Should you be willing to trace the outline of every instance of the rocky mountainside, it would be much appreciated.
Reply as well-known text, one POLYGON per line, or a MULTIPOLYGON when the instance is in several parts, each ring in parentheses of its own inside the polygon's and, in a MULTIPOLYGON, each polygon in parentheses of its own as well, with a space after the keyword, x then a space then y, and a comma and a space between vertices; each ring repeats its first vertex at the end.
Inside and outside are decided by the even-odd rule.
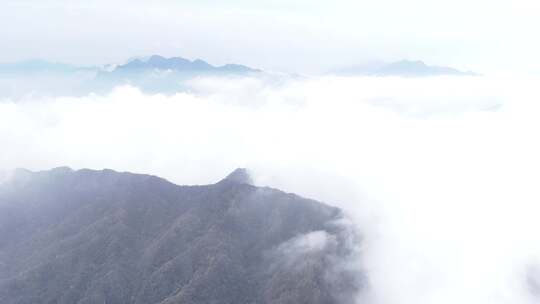
POLYGON ((339 221, 344 217, 339 209, 273 189, 252 186, 247 171, 240 169, 216 184, 197 186, 178 186, 158 177, 111 171, 73 170, 67 168, 59 168, 38 173, 19 169, 9 181, 0 186, 0 304, 56 303, 60 304, 121 303, 307 303, 351 303, 362 282, 359 275, 343 264, 352 255, 350 231, 339 221))

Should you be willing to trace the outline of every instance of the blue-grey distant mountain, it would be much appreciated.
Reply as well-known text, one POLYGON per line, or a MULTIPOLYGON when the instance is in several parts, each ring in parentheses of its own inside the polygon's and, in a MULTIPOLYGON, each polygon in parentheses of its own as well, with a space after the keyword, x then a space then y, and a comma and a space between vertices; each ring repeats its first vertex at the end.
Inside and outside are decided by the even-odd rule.
POLYGON ((11 63, 0 63, 0 100, 6 98, 16 100, 30 96, 39 97, 84 95, 95 91, 91 83, 95 77, 99 68, 97 67, 79 67, 63 63, 59 63, 36 59, 11 63))
POLYGON ((262 72, 260 70, 237 64, 228 64, 220 66, 215 66, 199 59, 193 61, 179 57, 166 58, 158 55, 154 55, 144 59, 137 58, 132 60, 109 71, 103 71, 99 72, 91 84, 93 88, 98 91, 107 91, 118 85, 129 85, 138 87, 145 92, 156 93, 174 93, 186 90, 185 84, 189 79, 202 76, 229 76, 233 77, 251 75, 262 72))
POLYGON ((426 64, 422 61, 401 60, 396 62, 386 64, 380 63, 366 65, 342 69, 338 71, 338 74, 351 75, 378 76, 390 76, 413 77, 441 76, 445 75, 462 76, 474 76, 479 74, 468 71, 464 72, 454 68, 441 66, 431 66, 426 64))
POLYGON ((50 62, 45 60, 30 60, 13 63, 0 63, 0 97, 19 99, 29 95, 36 96, 85 95, 91 93, 106 94, 117 86, 128 85, 137 87, 146 93, 157 93, 172 94, 189 90, 187 83, 193 78, 203 76, 236 77, 242 77, 261 73, 263 71, 238 64, 230 64, 215 66, 199 59, 193 61, 179 57, 166 58, 158 55, 154 55, 143 59, 139 57, 121 65, 111 64, 100 66, 78 67, 67 64, 50 62))
POLYGON ((35 60, 30 60, 12 63, 0 63, 0 73, 66 73, 73 72, 77 70, 77 68, 73 66, 67 64, 51 62, 45 60, 33 59, 35 60))
POLYGON ((59 168, 38 173, 20 169, 5 183, 0 185, 0 304, 92 304, 96 303, 119 304, 231 304, 235 303, 288 304, 352 304, 362 281, 359 273, 344 265, 351 253, 351 230, 339 223, 344 216, 339 209, 275 189, 252 186, 247 170, 238 169, 218 183, 198 186, 178 186, 158 177, 105 170, 100 171, 59 168))
MULTIPOLYGON (((157 70, 190 73, 252 73, 261 72, 261 70, 255 69, 239 64, 228 64, 220 66, 214 66, 200 59, 193 60, 193 61, 179 57, 166 58, 158 55, 154 55, 144 59, 134 59, 125 64, 119 65, 115 68, 107 72, 110 73, 141 73, 147 71, 153 71, 157 70)), ((39 59, 33 59, 24 61, 11 63, 0 63, 0 73, 45 73, 58 72, 67 73, 71 72, 92 70, 107 73, 102 67, 76 67, 68 64, 52 62, 39 59)))
POLYGON ((113 72, 138 72, 146 70, 167 70, 179 72, 207 72, 230 73, 241 73, 260 72, 260 70, 237 64, 228 64, 220 66, 214 66, 200 59, 192 60, 194 61, 179 57, 166 58, 158 55, 154 55, 145 60, 141 59, 134 59, 123 65, 118 66, 113 72))

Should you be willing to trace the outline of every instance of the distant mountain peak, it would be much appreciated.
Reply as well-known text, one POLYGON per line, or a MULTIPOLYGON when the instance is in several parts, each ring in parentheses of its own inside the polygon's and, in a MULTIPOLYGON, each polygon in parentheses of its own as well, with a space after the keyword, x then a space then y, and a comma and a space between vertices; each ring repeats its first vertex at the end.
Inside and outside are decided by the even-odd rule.
POLYGON ((397 61, 390 64, 388 65, 393 65, 410 66, 422 66, 426 67, 428 66, 424 61, 420 60, 411 60, 406 59, 398 61, 397 61))
POLYGON ((378 76, 390 76, 413 77, 442 76, 444 75, 465 76, 474 76, 479 74, 468 71, 465 72, 451 67, 430 65, 421 60, 411 60, 406 59, 388 63, 369 64, 362 66, 350 67, 341 70, 337 72, 341 74, 355 75, 378 76))
POLYGON ((240 184, 247 184, 252 185, 253 181, 251 176, 246 168, 237 168, 220 182, 226 182, 240 184))
POLYGON ((180 57, 171 57, 169 58, 158 55, 152 55, 145 60, 137 59, 130 60, 130 61, 123 65, 119 65, 116 70, 121 71, 138 70, 136 71, 157 69, 164 70, 170 70, 182 72, 184 71, 195 72, 214 72, 237 73, 260 72, 260 70, 237 64, 228 64, 221 66, 214 66, 201 59, 190 60, 180 57))
POLYGON ((147 61, 158 60, 166 60, 166 58, 162 56, 158 55, 153 55, 149 57, 147 61))
POLYGON ((57 174, 61 174, 70 173, 74 171, 73 169, 67 166, 59 166, 61 167, 57 167, 50 170, 51 173, 57 174))
POLYGON ((31 59, 28 60, 10 63, 0 63, 0 73, 5 72, 17 73, 42 72, 72 72, 77 70, 78 68, 67 64, 49 61, 41 59, 31 59))

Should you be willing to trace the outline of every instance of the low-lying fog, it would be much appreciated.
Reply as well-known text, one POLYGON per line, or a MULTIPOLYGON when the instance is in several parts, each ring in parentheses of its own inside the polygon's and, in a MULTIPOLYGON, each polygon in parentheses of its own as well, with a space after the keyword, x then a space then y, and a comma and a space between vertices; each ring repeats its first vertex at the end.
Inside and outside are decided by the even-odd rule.
POLYGON ((369 285, 359 298, 364 303, 440 303, 538 303, 540 290, 540 204, 540 148, 538 138, 540 127, 540 95, 536 79, 496 79, 483 77, 387 78, 327 77, 286 79, 264 78, 197 78, 186 83, 189 92, 172 95, 148 95, 133 87, 119 87, 109 94, 73 97, 2 99, 0 103, 0 170, 5 172, 17 167, 39 170, 59 166, 78 168, 106 168, 159 175, 179 184, 199 184, 216 182, 237 167, 250 167, 258 185, 267 185, 327 202, 345 209, 358 226, 364 238, 360 263, 367 273, 369 285))

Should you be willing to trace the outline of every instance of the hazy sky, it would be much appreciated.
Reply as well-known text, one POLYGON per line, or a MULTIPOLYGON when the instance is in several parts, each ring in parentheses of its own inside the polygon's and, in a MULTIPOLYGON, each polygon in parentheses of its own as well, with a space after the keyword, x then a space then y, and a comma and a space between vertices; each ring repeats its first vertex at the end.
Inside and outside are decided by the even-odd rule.
POLYGON ((0 39, 2 46, 0 61, 4 62, 37 57, 80 64, 91 64, 121 61, 133 56, 143 56, 155 53, 205 59, 212 63, 238 62, 266 69, 306 72, 318 71, 375 60, 421 59, 432 64, 448 65, 488 73, 507 71, 540 72, 540 61, 536 60, 540 45, 536 32, 540 25, 540 2, 536 0, 496 0, 486 1, 456 0, 452 1, 416 0, 403 1, 393 0, 364 1, 338 0, 329 1, 315 0, 275 0, 184 1, 100 0, 89 1, 69 0, 2 0, 0 6, 0 39))

